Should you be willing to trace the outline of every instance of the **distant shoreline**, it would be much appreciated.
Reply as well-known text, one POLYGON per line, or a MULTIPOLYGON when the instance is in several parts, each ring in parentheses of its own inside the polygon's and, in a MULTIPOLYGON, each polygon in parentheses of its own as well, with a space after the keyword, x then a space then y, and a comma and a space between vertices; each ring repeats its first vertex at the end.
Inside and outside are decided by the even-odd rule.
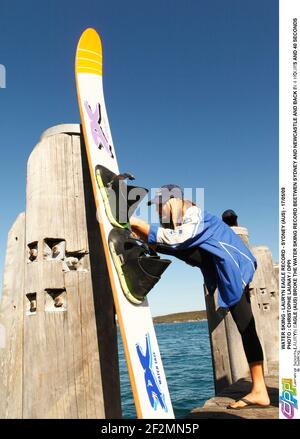
POLYGON ((205 310, 200 310, 202 311, 195 311, 179 313, 170 314, 162 316, 158 316, 153 318, 153 322, 156 323, 174 323, 191 322, 195 322, 200 321, 207 320, 207 315, 205 310))
POLYGON ((157 324, 161 325, 165 324, 169 324, 186 323, 195 323, 205 321, 207 321, 207 319, 203 319, 189 320, 185 320, 177 321, 179 320, 169 321, 162 322, 160 321, 158 322, 153 319, 153 323, 156 325, 157 324))

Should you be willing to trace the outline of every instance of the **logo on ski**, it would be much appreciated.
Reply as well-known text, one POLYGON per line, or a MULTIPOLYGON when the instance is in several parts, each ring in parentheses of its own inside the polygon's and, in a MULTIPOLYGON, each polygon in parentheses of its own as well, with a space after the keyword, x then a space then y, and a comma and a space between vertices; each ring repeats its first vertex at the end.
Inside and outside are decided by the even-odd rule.
POLYGON ((165 402, 165 396, 161 390, 160 387, 161 382, 156 357, 152 351, 150 341, 150 336, 148 332, 146 335, 146 352, 144 353, 143 349, 140 344, 137 343, 136 346, 137 353, 139 357, 140 362, 144 370, 144 375, 147 392, 150 403, 154 410, 157 410, 158 403, 166 413, 168 410, 167 406, 165 402), (153 358, 155 363, 155 370, 153 367, 153 358))
POLYGON ((87 100, 84 103, 85 109, 87 113, 90 120, 90 126, 94 142, 100 150, 104 149, 113 159, 114 157, 112 150, 112 146, 109 143, 101 127, 101 107, 99 103, 97 103, 94 112, 87 100))

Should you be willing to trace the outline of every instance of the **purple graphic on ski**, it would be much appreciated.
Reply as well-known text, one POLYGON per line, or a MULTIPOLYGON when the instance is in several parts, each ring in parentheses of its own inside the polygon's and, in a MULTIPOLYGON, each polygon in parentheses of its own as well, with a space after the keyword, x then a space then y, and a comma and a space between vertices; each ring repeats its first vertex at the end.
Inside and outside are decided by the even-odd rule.
POLYGON ((94 142, 99 149, 105 148, 104 149, 113 159, 114 157, 112 150, 112 146, 109 143, 100 125, 101 121, 101 108, 100 103, 96 104, 96 108, 94 112, 91 107, 86 100, 84 103, 85 108, 90 120, 90 126, 94 142))

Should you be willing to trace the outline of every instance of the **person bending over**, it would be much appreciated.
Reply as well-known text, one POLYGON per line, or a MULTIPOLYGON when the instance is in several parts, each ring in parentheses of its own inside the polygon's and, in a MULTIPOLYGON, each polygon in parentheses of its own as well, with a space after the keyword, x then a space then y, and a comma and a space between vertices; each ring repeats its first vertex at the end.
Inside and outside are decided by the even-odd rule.
POLYGON ((151 224, 132 216, 130 222, 132 231, 142 239, 155 248, 159 252, 172 255, 188 263, 201 269, 207 289, 211 295, 218 287, 218 305, 229 309, 241 336, 245 353, 250 369, 252 381, 252 388, 249 394, 227 406, 231 409, 240 409, 250 406, 257 405, 261 407, 268 407, 270 402, 264 378, 263 367, 263 351, 256 330, 255 322, 251 307, 249 291, 249 283, 252 279, 257 266, 256 260, 249 249, 227 224, 216 216, 206 211, 202 211, 192 202, 183 198, 183 193, 180 187, 176 185, 165 185, 160 188, 152 200, 148 204, 155 204, 160 220, 160 224, 151 224))

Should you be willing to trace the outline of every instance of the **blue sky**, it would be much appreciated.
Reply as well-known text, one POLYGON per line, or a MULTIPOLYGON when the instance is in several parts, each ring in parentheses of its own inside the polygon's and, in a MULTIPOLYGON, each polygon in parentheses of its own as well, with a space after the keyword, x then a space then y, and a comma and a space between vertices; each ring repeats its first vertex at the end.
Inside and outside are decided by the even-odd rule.
MULTIPOLYGON (((205 208, 219 216, 227 207, 238 211, 240 224, 249 227, 251 243, 267 245, 278 260, 278 6, 277 0, 157 0, 65 1, 1 0, 0 29, 0 63, 6 66, 7 89, 0 89, 1 202, 0 229, 0 267, 3 267, 7 233, 14 219, 25 207, 26 164, 28 156, 44 130, 56 124, 79 122, 74 76, 74 58, 77 41, 85 27, 95 27, 102 37, 104 57, 104 88, 111 128, 121 170, 132 172, 141 186, 154 187, 167 183, 176 183, 184 187, 203 187, 205 191, 205 208)), ((205 308, 200 270, 175 261, 149 296, 153 315, 205 308)))

